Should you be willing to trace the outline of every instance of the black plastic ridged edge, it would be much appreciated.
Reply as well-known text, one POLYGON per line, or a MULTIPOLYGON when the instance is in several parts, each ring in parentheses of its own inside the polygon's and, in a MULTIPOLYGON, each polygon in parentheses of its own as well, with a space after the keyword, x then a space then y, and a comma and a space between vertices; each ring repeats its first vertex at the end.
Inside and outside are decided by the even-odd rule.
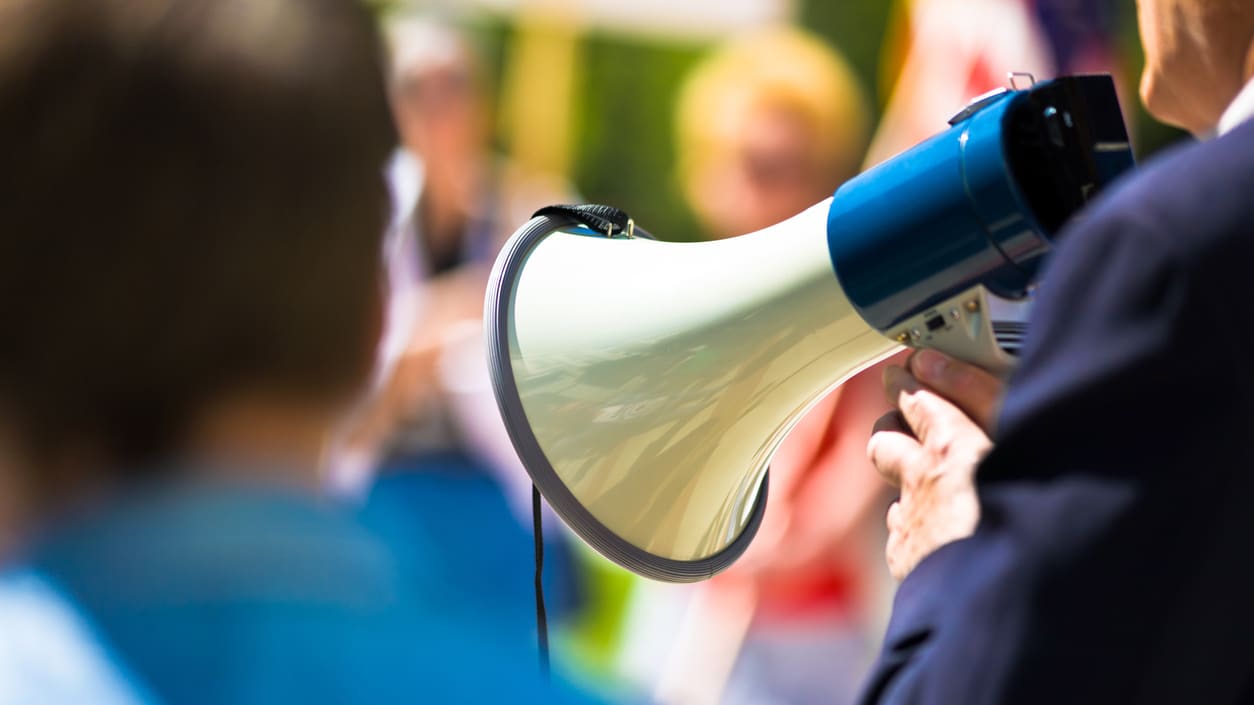
POLYGON ((573 219, 541 215, 532 219, 513 235, 498 257, 488 282, 484 318, 488 365, 497 403, 512 443, 530 477, 553 509, 578 535, 601 554, 628 570, 655 580, 684 583, 705 580, 726 569, 747 549, 757 532, 765 512, 770 472, 764 474, 750 519, 738 537, 722 551, 707 558, 696 560, 678 560, 653 554, 623 539, 593 516, 575 497, 559 476, 544 453, 527 420, 514 377, 509 347, 509 308, 516 279, 532 249, 557 229, 581 224, 573 219))

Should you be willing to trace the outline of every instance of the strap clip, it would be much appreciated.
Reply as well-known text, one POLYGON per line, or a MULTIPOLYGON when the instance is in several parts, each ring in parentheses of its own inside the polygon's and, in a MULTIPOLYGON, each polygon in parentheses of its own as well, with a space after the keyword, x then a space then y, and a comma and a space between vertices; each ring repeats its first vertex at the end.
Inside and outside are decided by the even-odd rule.
POLYGON ((579 221, 593 230, 603 233, 610 239, 620 236, 630 239, 636 237, 636 230, 634 220, 621 210, 610 206, 586 204, 587 205, 552 205, 535 211, 533 217, 552 215, 564 216, 579 221))

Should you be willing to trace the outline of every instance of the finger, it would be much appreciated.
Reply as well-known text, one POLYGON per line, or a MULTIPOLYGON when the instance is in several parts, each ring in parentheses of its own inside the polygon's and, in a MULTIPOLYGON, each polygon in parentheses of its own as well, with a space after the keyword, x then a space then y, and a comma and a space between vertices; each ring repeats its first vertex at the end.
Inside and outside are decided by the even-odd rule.
POLYGON ((915 406, 915 396, 926 390, 911 373, 903 367, 891 366, 884 369, 884 383, 886 394, 890 403, 899 411, 900 418, 904 421, 907 428, 915 438, 922 442, 924 437, 919 431, 915 424, 921 422, 926 423, 927 419, 917 419, 918 414, 905 414, 906 406, 915 406))
POLYGON ((908 369, 915 378, 955 404, 976 422, 988 435, 992 436, 1004 390, 1004 383, 999 378, 980 368, 947 356, 935 350, 923 349, 913 354, 907 362, 908 369))
POLYGON ((902 395, 911 393, 923 389, 922 385, 914 378, 912 374, 903 367, 897 366, 889 366, 884 368, 883 375, 883 381, 887 400, 894 407, 899 407, 902 395))
POLYGON ((913 437, 913 433, 909 428, 899 411, 892 410, 879 417, 874 424, 872 430, 872 434, 879 432, 894 432, 913 437))
POLYGON ((900 500, 893 502, 889 507, 885 519, 886 527, 891 534, 899 532, 902 527, 902 509, 900 500))
POLYGON ((920 444, 945 455, 958 439, 977 438, 987 444, 987 436, 981 428, 956 405, 926 388, 912 393, 903 393, 900 399, 899 406, 903 417, 920 444))
POLYGON ((890 575, 897 581, 903 581, 906 575, 905 562, 903 554, 905 550, 905 538, 900 532, 891 532, 885 546, 885 559, 890 575))
POLYGON ((867 451, 868 457, 884 479, 894 486, 900 486, 900 477, 898 468, 882 467, 874 461, 872 440, 878 433, 897 433, 913 439, 913 433, 909 430, 899 412, 894 409, 877 419, 873 427, 871 436, 868 440, 867 451))
POLYGON ((909 435, 894 431, 880 431, 872 434, 867 447, 868 457, 877 470, 886 481, 897 487, 901 486, 903 472, 910 467, 919 465, 924 462, 924 451, 919 442, 909 435))

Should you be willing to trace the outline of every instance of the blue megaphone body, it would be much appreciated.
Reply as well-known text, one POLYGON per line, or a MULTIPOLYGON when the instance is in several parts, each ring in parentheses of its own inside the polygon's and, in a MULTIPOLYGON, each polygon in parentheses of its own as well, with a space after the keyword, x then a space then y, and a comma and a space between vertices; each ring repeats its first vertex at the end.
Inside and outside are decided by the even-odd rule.
MULTIPOLYGON (((836 191, 828 216, 828 238, 833 267, 848 297, 868 323, 903 343, 925 344, 937 325, 935 314, 911 321, 978 285, 1002 300, 1022 300, 1033 286, 1041 264, 1063 226, 1093 196, 1135 164, 1113 84, 1108 75, 1062 77, 1019 91, 1003 89, 978 99, 950 120, 951 128, 849 181, 836 191)), ((1002 368, 1004 361, 978 355, 974 361, 1002 368)), ((1003 338, 1013 350, 1016 335, 1009 329, 1003 338)))

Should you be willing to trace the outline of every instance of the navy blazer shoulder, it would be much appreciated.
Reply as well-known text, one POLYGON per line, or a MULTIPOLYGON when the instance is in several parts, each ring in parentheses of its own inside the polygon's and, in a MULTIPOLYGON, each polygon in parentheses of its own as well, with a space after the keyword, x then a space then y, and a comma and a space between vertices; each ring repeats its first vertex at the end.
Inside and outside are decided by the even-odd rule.
POLYGON ((1254 497, 1254 366, 1249 362, 1254 319, 1254 121, 1222 137, 1176 149, 1130 175, 1070 224, 1044 276, 1023 357, 1011 381, 997 432, 997 446, 977 472, 982 517, 974 536, 943 547, 922 562, 899 589, 884 649, 862 696, 865 703, 1254 703, 1254 497))

